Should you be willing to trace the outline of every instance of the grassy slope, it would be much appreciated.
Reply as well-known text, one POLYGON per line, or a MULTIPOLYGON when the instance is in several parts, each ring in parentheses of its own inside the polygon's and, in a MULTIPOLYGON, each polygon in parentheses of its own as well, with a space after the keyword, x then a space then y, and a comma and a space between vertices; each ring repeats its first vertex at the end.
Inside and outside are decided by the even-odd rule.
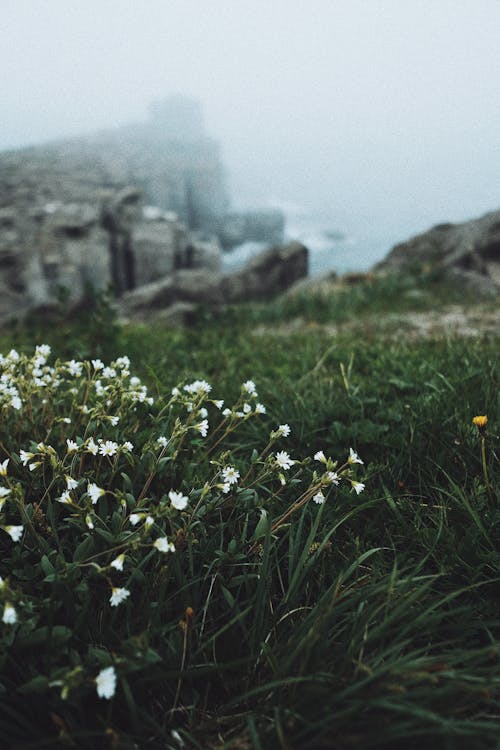
MULTIPOLYGON (((361 453, 367 467, 366 491, 359 498, 345 490, 321 510, 307 508, 273 544, 268 537, 257 556, 247 561, 237 542, 241 519, 208 546, 194 581, 184 580, 184 601, 200 613, 211 602, 202 632, 195 626, 181 692, 182 711, 167 713, 172 691, 162 679, 143 684, 144 697, 114 716, 114 728, 126 738, 156 737, 150 747, 164 747, 174 726, 189 747, 212 748, 414 748, 498 747, 500 563, 498 494, 485 492, 478 435, 470 420, 477 414, 488 414, 492 433, 497 432, 500 416, 498 338, 415 341, 383 339, 372 330, 366 339, 358 332, 333 339, 314 327, 277 337, 271 326, 292 317, 329 322, 401 309, 424 309, 437 298, 434 292, 405 296, 407 289, 382 287, 361 288, 343 297, 299 300, 204 317, 189 331, 170 331, 146 327, 113 328, 105 311, 81 323, 52 326, 52 334, 39 323, 5 333, 2 348, 50 342, 59 356, 131 356, 135 369, 160 391, 185 378, 205 377, 214 384, 214 392, 230 401, 246 378, 254 379, 270 416, 259 425, 250 422, 238 439, 251 451, 277 423, 288 422, 293 430, 286 447, 292 455, 310 455, 322 448, 328 455, 343 457, 350 445, 361 453), (256 325, 265 322, 269 332, 255 336, 256 325), (236 551, 229 551, 230 539, 236 538, 236 551)), ((498 476, 498 440, 491 436, 488 453, 490 477, 498 476)), ((173 669, 167 679, 175 688, 179 674, 173 669)))

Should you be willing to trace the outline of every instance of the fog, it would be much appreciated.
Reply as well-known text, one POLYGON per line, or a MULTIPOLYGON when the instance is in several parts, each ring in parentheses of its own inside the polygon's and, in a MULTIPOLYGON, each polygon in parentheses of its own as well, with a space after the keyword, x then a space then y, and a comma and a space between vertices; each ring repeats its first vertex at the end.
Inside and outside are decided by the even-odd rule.
POLYGON ((500 47, 500 2, 493 0, 170 0, 2 0, 0 36, 1 93, 0 150, 145 119, 150 102, 179 92, 202 101, 207 131, 221 143, 233 203, 238 206, 280 204, 328 215, 331 225, 378 241, 375 251, 437 222, 462 220, 499 207, 500 141, 500 47))

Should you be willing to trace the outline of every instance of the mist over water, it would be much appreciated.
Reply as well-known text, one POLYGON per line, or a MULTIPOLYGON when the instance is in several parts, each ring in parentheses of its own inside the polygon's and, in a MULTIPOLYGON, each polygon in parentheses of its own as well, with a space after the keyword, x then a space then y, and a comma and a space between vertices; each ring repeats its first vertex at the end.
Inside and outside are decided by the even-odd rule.
MULTIPOLYGON (((286 210, 287 234, 311 247, 311 273, 334 268, 340 272, 367 269, 396 243, 439 222, 464 220, 499 207, 500 139, 499 56, 500 3, 495 0, 312 0, 307 5, 297 0, 168 0, 149 0, 144 6, 133 0, 111 0, 68 3, 64 0, 3 0, 0 33, 0 63, 2 67, 2 117, 0 123, 0 151, 144 120, 150 103, 181 92, 202 102, 206 132, 220 143, 233 208, 281 206, 286 210)), ((251 248, 243 248, 225 262, 229 265, 251 248)))

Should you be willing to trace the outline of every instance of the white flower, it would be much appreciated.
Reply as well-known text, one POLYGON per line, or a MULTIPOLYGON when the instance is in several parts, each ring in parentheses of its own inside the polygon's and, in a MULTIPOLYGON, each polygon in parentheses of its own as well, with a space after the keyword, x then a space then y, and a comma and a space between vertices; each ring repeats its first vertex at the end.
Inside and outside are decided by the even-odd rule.
POLYGON ((134 376, 130 378, 130 385, 135 388, 141 384, 141 382, 140 378, 134 376))
POLYGON ((20 410, 22 406, 22 402, 18 395, 16 395, 12 397, 11 401, 11 405, 14 409, 19 410, 20 410))
POLYGON ((200 434, 201 433, 202 437, 206 437, 209 428, 209 424, 207 419, 204 419, 203 421, 196 425, 195 424, 195 429, 199 430, 200 434))
POLYGON ((61 420, 63 423, 70 424, 71 422, 71 418, 67 417, 63 417, 65 418, 61 418, 61 420))
POLYGON ((118 450, 118 445, 116 442, 109 440, 101 442, 99 449, 99 453, 104 456, 112 456, 116 454, 118 450))
POLYGON ((23 465, 24 466, 26 466, 31 459, 36 455, 28 451, 20 450, 20 458, 23 465))
POLYGON ((133 445, 130 441, 126 441, 122 446, 122 450, 126 452, 132 452, 134 446, 133 445))
POLYGON ((162 435, 161 435, 156 441, 159 446, 163 448, 167 447, 169 441, 168 440, 166 436, 162 435))
POLYGON ((163 537, 156 539, 153 545, 157 550, 163 553, 171 552, 175 552, 175 545, 169 541, 167 537, 163 537))
POLYGON ((88 514, 85 519, 87 527, 91 530, 95 529, 94 528, 94 524, 90 515, 88 514))
POLYGON ((291 430, 288 424, 283 424, 278 426, 277 432, 279 436, 283 436, 286 437, 290 434, 291 430))
POLYGON ((243 413, 246 414, 250 413, 252 409, 250 405, 251 404, 245 403, 243 406, 243 413))
POLYGON ((17 621, 17 613, 13 605, 9 603, 5 603, 3 613, 2 620, 5 624, 14 625, 17 621))
POLYGON ((314 495, 312 499, 315 503, 319 504, 323 504, 325 501, 325 497, 321 490, 314 495))
POLYGON ((105 490, 101 488, 94 483, 88 483, 87 489, 87 493, 92 500, 92 504, 96 504, 98 499, 105 494, 105 490))
POLYGON ((67 488, 69 490, 76 489, 78 486, 78 481, 74 479, 67 475, 64 477, 66 478, 67 488))
POLYGON ((34 471, 35 469, 41 465, 41 462, 37 461, 29 464, 29 469, 30 471, 34 471))
POLYGON ((357 481, 351 480, 351 484, 357 495, 359 495, 365 488, 365 484, 357 481))
POLYGON ((109 600, 112 607, 115 607, 119 605, 124 601, 130 596, 130 591, 125 588, 116 587, 112 587, 112 592, 109 600))
POLYGON ((171 395, 175 397, 177 397, 181 395, 181 392, 178 387, 174 387, 171 392, 171 395))
POLYGON ((134 526, 138 524, 144 516, 144 514, 132 513, 129 517, 130 524, 134 526))
POLYGON ((116 688, 116 673, 114 667, 111 666, 100 671, 95 680, 96 684, 97 693, 100 698, 110 699, 114 696, 116 688))
POLYGON ((145 519, 145 526, 147 527, 151 527, 153 524, 154 526, 154 519, 152 516, 148 515, 147 515, 145 519))
POLYGON ((0 576, 0 589, 2 589, 5 584, 5 583, 4 579, 0 576))
POLYGON ((340 478, 336 472, 329 471, 325 473, 323 478, 329 483, 333 483, 331 484, 337 485, 339 484, 340 478))
POLYGON ((226 494, 230 491, 231 487, 231 485, 229 482, 225 482, 221 487, 223 493, 226 494))
POLYGON ((350 448, 349 451, 348 463, 351 464, 355 463, 362 464, 364 463, 359 457, 357 453, 352 450, 354 449, 350 448))
POLYGON ((288 453, 284 451, 276 452, 276 462, 279 467, 285 470, 287 470, 296 462, 291 459, 288 453))
POLYGON ((38 357, 46 360, 49 356, 51 352, 51 348, 48 344, 45 344, 41 345, 37 345, 35 349, 35 354, 40 356, 38 357))
POLYGON ((224 400, 216 400, 213 402, 216 407, 216 408, 220 410, 224 404, 224 400))
POLYGON ((223 468, 221 472, 224 482, 231 484, 235 484, 239 480, 240 474, 238 470, 231 466, 226 466, 228 467, 223 468))
POLYGON ((65 504, 71 504, 72 502, 70 491, 67 489, 68 490, 64 490, 59 498, 56 498, 57 502, 65 504))
POLYGON ((123 565, 125 558, 125 554, 121 554, 115 558, 110 564, 110 566, 117 570, 122 571, 123 569, 123 565))
POLYGON ((211 385, 204 380, 197 380, 192 383, 184 386, 184 390, 189 393, 199 395, 199 396, 208 394, 211 390, 211 385))
POLYGON ((323 451, 321 450, 317 452, 316 452, 314 456, 314 460, 324 463, 328 462, 327 461, 326 457, 323 451))
POLYGON ((7 466, 9 462, 9 457, 2 462, 0 462, 0 476, 6 476, 7 474, 7 466))
POLYGON ((70 439, 66 439, 67 447, 67 452, 70 453, 78 450, 78 446, 76 442, 70 439))
POLYGON ((116 370, 113 368, 109 367, 105 367, 102 372, 102 376, 105 378, 110 379, 116 377, 116 370))
POLYGON ((109 416, 108 418, 112 426, 116 426, 119 423, 120 419, 118 416, 109 416))
POLYGON ((185 509, 187 505, 188 501, 188 497, 179 492, 174 492, 176 491, 170 490, 168 494, 172 506, 177 510, 181 511, 185 509))
POLYGON ((11 538, 14 542, 18 542, 22 536, 23 530, 23 525, 9 525, 3 527, 5 531, 9 534, 11 538))
POLYGON ((116 359, 115 363, 114 363, 118 368, 122 369, 126 369, 130 367, 130 360, 128 356, 124 355, 122 355, 116 359))
POLYGON ((10 494, 11 490, 9 488, 1 487, 0 488, 0 498, 3 498, 10 494))
POLYGON ((76 360, 72 360, 67 363, 67 368, 70 375, 76 376, 80 376, 82 372, 83 364, 83 363, 75 361, 76 360))
POLYGON ((93 368, 96 370, 96 371, 104 369, 104 363, 99 359, 93 359, 91 360, 93 368))
POLYGON ((257 403, 255 407, 255 413, 258 414, 265 414, 266 412, 266 408, 263 404, 259 403, 257 403))
POLYGON ((256 387, 254 382, 251 380, 249 380, 244 383, 242 387, 245 392, 254 397, 257 397, 256 387))
POLYGON ((94 455, 94 456, 98 454, 99 448, 98 444, 94 441, 93 437, 92 437, 88 439, 86 447, 87 452, 88 452, 94 455))
POLYGON ((232 415, 231 409, 227 408, 225 408, 222 413, 224 417, 228 417, 232 415))

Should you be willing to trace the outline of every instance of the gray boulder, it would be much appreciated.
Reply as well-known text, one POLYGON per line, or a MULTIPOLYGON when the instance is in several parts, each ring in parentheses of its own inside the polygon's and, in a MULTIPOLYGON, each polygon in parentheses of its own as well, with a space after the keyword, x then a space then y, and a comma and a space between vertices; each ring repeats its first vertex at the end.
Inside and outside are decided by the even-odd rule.
POLYGON ((425 232, 395 246, 384 260, 376 266, 375 270, 417 273, 436 271, 440 272, 443 278, 455 284, 472 290, 481 295, 491 296, 500 293, 500 211, 495 211, 476 219, 459 224, 440 224, 425 232))
POLYGON ((283 292, 299 280, 307 275, 308 257, 308 249, 296 241, 287 245, 270 248, 262 253, 240 270, 232 274, 211 273, 205 270, 177 270, 167 277, 156 282, 145 285, 124 294, 119 301, 119 311, 124 318, 147 318, 153 316, 167 321, 169 316, 164 313, 168 309, 174 307, 176 312, 172 317, 179 318, 178 311, 187 316, 194 309, 188 306, 199 305, 213 307, 250 301, 260 301, 269 299, 283 292))

